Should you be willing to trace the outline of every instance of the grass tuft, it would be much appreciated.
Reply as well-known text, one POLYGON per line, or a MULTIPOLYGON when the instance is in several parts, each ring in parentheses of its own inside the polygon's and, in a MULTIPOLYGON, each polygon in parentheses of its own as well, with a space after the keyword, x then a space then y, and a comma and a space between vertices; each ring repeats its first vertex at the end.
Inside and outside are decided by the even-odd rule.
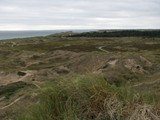
POLYGON ((137 119, 142 120, 151 118, 152 119, 160 117, 156 114, 157 110, 154 109, 154 106, 145 104, 141 96, 131 91, 126 87, 122 88, 114 86, 109 85, 103 77, 99 75, 67 75, 69 76, 59 78, 51 82, 46 83, 43 87, 43 91, 41 95, 40 100, 37 104, 31 107, 28 112, 23 115, 19 116, 18 120, 75 120, 129 120, 127 119, 133 120, 137 119))

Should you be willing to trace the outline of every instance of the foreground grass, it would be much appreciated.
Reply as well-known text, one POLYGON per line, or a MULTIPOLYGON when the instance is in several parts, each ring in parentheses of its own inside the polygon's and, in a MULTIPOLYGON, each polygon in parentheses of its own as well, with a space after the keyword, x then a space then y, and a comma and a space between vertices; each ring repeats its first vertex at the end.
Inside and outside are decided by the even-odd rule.
POLYGON ((33 106, 24 114, 18 117, 18 120, 124 120, 126 119, 135 120, 139 119, 140 120, 152 119, 157 120, 159 119, 158 112, 158 107, 152 104, 147 104, 140 95, 136 94, 132 91, 127 88, 118 88, 114 86, 110 86, 103 78, 102 76, 88 75, 70 75, 48 83, 44 85, 42 94, 40 96, 40 100, 37 104, 33 106))

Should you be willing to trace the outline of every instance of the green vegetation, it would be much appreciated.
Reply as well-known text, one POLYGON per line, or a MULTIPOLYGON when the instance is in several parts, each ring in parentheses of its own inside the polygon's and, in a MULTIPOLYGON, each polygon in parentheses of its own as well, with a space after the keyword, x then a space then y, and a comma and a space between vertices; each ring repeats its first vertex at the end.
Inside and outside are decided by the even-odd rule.
POLYGON ((26 120, 129 120, 158 120, 160 111, 160 87, 159 89, 160 81, 160 38, 157 34, 160 32, 152 30, 150 33, 141 31, 104 31, 76 34, 68 32, 44 37, 36 37, 20 39, 7 40, 0 41, 0 84, 3 84, 0 88, 0 110, 5 111, 5 112, 0 113, 0 119, 5 120, 11 119, 26 120))
POLYGON ((110 31, 104 30, 105 31, 101 30, 103 31, 88 32, 84 33, 75 34, 68 36, 68 37, 72 36, 70 37, 160 37, 160 30, 147 30, 149 31, 145 30, 118 30, 116 31, 112 30, 114 31, 110 31))
POLYGON ((145 110, 145 106, 147 106, 147 102, 151 102, 152 104, 156 104, 151 101, 152 97, 148 95, 147 99, 136 93, 128 88, 117 87, 109 85, 102 76, 98 75, 69 75, 55 80, 48 83, 44 85, 42 93, 40 96, 40 102, 33 106, 24 114, 20 115, 18 119, 19 120, 75 120, 92 120, 90 119, 99 120, 125 120, 132 119, 130 120, 139 119, 153 119, 153 116, 158 117, 154 114, 158 111, 152 106, 149 107, 150 113, 145 110), (137 113, 136 115, 137 109, 141 106, 142 111, 144 110, 144 113, 137 113))
POLYGON ((21 81, 13 83, 12 83, 5 86, 1 85, 3 86, 0 86, 0 96, 5 96, 5 98, 9 99, 11 95, 15 94, 15 92, 21 89, 26 87, 31 86, 31 85, 21 81))

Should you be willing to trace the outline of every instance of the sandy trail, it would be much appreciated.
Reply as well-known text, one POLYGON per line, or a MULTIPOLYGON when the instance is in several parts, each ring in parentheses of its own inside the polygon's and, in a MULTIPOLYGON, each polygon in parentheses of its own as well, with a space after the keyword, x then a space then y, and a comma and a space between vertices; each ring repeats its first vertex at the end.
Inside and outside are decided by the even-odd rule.
POLYGON ((132 86, 131 85, 132 88, 135 87, 141 86, 145 84, 145 85, 149 85, 154 84, 158 82, 160 82, 160 79, 156 80, 148 82, 139 83, 132 86))
POLYGON ((15 82, 22 81, 27 81, 28 77, 29 78, 33 75, 34 75, 36 71, 30 71, 32 70, 28 71, 30 70, 26 71, 22 71, 26 73, 26 75, 25 76, 21 76, 17 75, 17 72, 5 74, 6 73, 0 73, 0 85, 7 85, 15 82))
MULTIPOLYGON (((37 88, 41 90, 41 88, 38 84, 37 82, 29 81, 27 81, 27 78, 33 75, 35 73, 32 71, 25 71, 26 75, 18 79, 17 81, 25 81, 27 83, 32 84, 37 87, 37 88)), ((1 107, 0 106, 0 110, 3 110, 10 107, 18 102, 22 99, 24 98, 24 96, 20 96, 22 97, 19 97, 12 102, 5 106, 1 107)))
POLYGON ((0 110, 3 110, 9 107, 10 107, 25 97, 23 96, 20 97, 16 99, 12 102, 9 104, 5 106, 0 108, 0 110))
POLYGON ((106 50, 102 48, 106 46, 101 46, 97 48, 99 50, 103 52, 110 53, 106 50))
MULTIPOLYGON (((0 110, 3 110, 10 107, 18 102, 26 96, 22 96, 20 97, 19 97, 12 102, 7 105, 3 107, 0 107, 0 110)), ((31 83, 34 85, 39 89, 41 90, 41 88, 38 84, 34 82, 35 83, 31 83)))

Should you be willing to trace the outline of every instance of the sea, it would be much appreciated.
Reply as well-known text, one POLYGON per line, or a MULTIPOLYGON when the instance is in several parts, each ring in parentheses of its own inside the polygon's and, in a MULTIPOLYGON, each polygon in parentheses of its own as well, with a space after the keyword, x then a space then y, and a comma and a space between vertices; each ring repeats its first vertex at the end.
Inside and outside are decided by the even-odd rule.
POLYGON ((95 30, 28 30, 26 31, 0 31, 0 40, 4 40, 16 38, 24 38, 31 37, 42 36, 46 36, 52 34, 64 32, 71 31, 78 33, 93 31, 95 30))

